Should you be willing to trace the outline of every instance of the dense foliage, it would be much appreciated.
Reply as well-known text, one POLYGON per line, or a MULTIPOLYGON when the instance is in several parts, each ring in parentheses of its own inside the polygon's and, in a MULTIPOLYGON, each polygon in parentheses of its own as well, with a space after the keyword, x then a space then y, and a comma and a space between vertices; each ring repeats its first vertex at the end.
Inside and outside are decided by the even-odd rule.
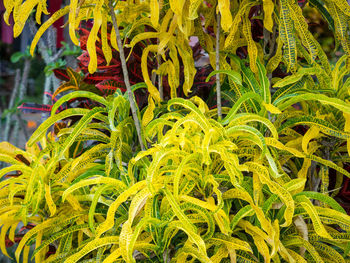
MULTIPOLYGON (((54 71, 64 81, 52 96, 57 102, 44 108, 50 110, 50 117, 38 127, 22 150, 6 142, 0 143, 0 161, 11 164, 0 172, 7 179, 0 181, 0 249, 6 255, 6 247, 18 243, 15 254, 16 260, 30 261, 30 254, 35 262, 288 262, 345 262, 350 259, 350 216, 333 198, 342 186, 343 176, 350 178, 346 165, 350 151, 349 57, 350 53, 349 32, 350 8, 345 0, 310 1, 308 5, 319 10, 346 53, 332 66, 317 40, 310 32, 303 14, 304 4, 292 0, 270 1, 189 0, 151 1, 133 1, 71 0, 70 4, 52 15, 39 29, 32 43, 32 52, 44 31, 60 17, 69 14, 70 37, 84 52, 79 58, 79 68, 54 71), (208 55, 212 69, 196 65, 201 55, 208 55), (190 44, 189 38, 198 37, 197 45, 190 44)), ((46 2, 41 0, 5 1, 6 19, 13 13, 15 35, 19 35, 32 10, 36 9, 36 21, 40 24, 42 13, 46 13, 46 2)))

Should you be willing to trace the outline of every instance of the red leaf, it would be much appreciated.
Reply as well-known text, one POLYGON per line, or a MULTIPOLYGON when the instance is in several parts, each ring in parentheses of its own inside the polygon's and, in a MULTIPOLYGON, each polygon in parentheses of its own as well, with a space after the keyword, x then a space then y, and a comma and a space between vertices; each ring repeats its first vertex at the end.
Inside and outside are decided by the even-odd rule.
POLYGON ((96 85, 97 88, 105 95, 113 94, 114 93, 116 89, 120 89, 123 92, 127 91, 126 90, 124 82, 120 81, 112 80, 106 80, 96 85))
POLYGON ((69 77, 66 70, 64 69, 54 69, 53 71, 56 77, 57 78, 64 81, 69 81, 70 78, 69 77))
POLYGON ((24 113, 35 113, 50 112, 52 107, 51 105, 40 104, 34 103, 24 103, 18 107, 16 107, 24 113))

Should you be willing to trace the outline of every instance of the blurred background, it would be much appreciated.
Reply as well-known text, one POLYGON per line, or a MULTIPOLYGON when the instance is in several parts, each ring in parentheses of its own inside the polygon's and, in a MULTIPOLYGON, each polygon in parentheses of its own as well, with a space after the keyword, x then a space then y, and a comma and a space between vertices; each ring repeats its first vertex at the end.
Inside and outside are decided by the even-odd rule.
MULTIPOLYGON (((37 47, 35 56, 33 58, 29 52, 29 47, 37 29, 35 18, 30 18, 27 23, 21 35, 17 38, 13 38, 12 23, 10 18, 10 25, 6 24, 3 19, 3 15, 5 10, 2 0, 0 2, 0 141, 8 141, 19 147, 24 148, 26 141, 35 128, 46 118, 47 114, 40 112, 45 109, 45 105, 51 105, 51 96, 53 92, 59 85, 59 81, 51 71, 55 68, 70 67, 77 68, 76 58, 80 53, 80 48, 73 45, 70 41, 67 27, 63 27, 65 23, 64 18, 59 19, 44 35, 41 39, 37 47)), ((48 3, 48 11, 52 14, 64 4, 64 0, 49 0, 48 3)), ((43 23, 49 16, 43 17, 43 23)))

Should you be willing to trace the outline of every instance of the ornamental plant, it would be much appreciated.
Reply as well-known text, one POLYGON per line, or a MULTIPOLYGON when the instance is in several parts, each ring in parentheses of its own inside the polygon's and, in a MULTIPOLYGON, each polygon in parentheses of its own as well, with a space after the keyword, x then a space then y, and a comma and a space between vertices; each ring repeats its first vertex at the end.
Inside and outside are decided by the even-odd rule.
MULTIPOLYGON (((71 0, 69 4, 50 16, 39 28, 31 47, 32 54, 43 32, 60 17, 67 15, 71 40, 85 51, 79 59, 79 69, 55 70, 64 82, 53 95, 55 103, 45 107, 51 114, 34 132, 23 150, 5 142, 0 142, 0 161, 11 164, 1 170, 0 195, 0 247, 3 254, 8 255, 7 248, 16 242, 15 260, 42 262, 313 262, 347 262, 350 258, 350 216, 333 197, 342 185, 343 176, 350 178, 348 169, 350 130, 349 77, 350 65, 349 25, 350 7, 345 0, 298 2, 292 0, 270 1, 187 0, 177 1, 133 1, 71 0), (309 27, 302 11, 309 8, 316 9, 332 30, 338 48, 345 52, 333 66, 309 27), (198 66, 199 56, 208 56, 208 65, 198 66), (190 39, 198 39, 198 44, 192 45, 190 39)), ((20 34, 26 21, 34 10, 37 23, 41 24, 41 15, 47 13, 45 0, 5 1, 5 22, 13 15, 15 36, 20 34)))

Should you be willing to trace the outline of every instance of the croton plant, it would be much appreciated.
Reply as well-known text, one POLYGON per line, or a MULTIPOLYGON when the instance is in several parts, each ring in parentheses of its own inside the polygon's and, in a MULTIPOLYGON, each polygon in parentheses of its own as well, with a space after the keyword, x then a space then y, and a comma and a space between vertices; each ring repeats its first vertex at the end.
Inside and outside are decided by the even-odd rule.
MULTIPOLYGON (((13 16, 15 37, 20 34, 28 18, 34 13, 37 23, 41 23, 43 13, 50 16, 39 28, 30 48, 32 53, 45 30, 62 16, 68 15, 68 24, 71 40, 83 50, 77 69, 57 69, 54 74, 63 81, 52 96, 54 105, 41 105, 41 110, 49 111, 50 115, 31 136, 24 150, 5 142, 0 142, 0 161, 10 163, 0 171, 0 246, 2 253, 17 261, 30 262, 321 262, 348 262, 350 258, 349 180, 350 176, 350 106, 349 99, 350 77, 350 7, 346 0, 312 0, 306 1, 284 0, 125 0, 72 0, 55 14, 48 14, 45 0, 4 0, 6 22, 13 16), (316 34, 308 29, 313 22, 312 12, 329 26, 338 53, 344 54, 334 63, 326 54, 316 34), (7 253, 13 245, 15 254, 7 253)), ((33 109, 25 103, 21 108, 26 111, 33 109)))

